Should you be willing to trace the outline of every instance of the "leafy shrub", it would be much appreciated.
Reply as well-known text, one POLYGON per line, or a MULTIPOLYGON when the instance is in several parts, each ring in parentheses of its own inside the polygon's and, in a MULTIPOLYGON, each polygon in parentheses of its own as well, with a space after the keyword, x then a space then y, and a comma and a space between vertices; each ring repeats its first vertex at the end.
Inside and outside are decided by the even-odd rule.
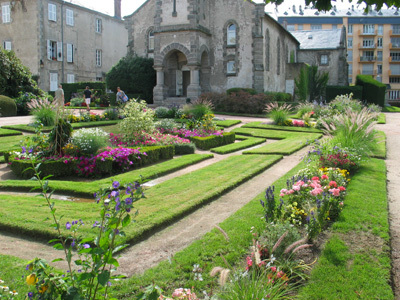
POLYGON ((280 92, 267 92, 269 91, 265 92, 264 91, 265 95, 270 96, 272 97, 272 101, 281 102, 291 102, 292 100, 292 95, 288 93, 280 92))
POLYGON ((30 113, 33 115, 35 120, 40 122, 41 123, 45 126, 51 126, 55 124, 56 112, 56 106, 47 99, 32 99, 30 103, 27 104, 28 108, 30 109, 30 113))
POLYGON ((371 76, 367 75, 363 75, 359 74, 356 78, 356 84, 357 86, 361 86, 363 87, 362 94, 362 101, 365 101, 370 104, 376 104, 384 108, 385 102, 386 85, 376 80, 371 76))
POLYGON ((177 123, 173 120, 175 119, 163 119, 156 122, 155 121, 155 126, 158 130, 167 131, 171 131, 175 128, 177 127, 177 123))
POLYGON ((348 94, 350 95, 345 94, 347 95, 340 95, 336 96, 334 100, 329 103, 329 107, 332 109, 333 115, 339 114, 343 114, 344 113, 349 109, 353 111, 357 112, 362 110, 363 106, 361 102, 357 100, 353 100, 353 94, 348 94))
POLYGON ((160 106, 158 107, 154 110, 155 114, 156 117, 159 118, 166 118, 168 117, 169 109, 166 107, 160 106))
POLYGON ((0 95, 0 117, 4 117, 15 116, 17 115, 17 107, 15 101, 9 97, 0 95))
POLYGON ((185 117, 189 119, 194 118, 192 119, 198 120, 202 119, 205 115, 214 113, 212 111, 212 110, 209 105, 202 103, 196 103, 192 104, 187 104, 183 106, 183 113, 185 117))
POLYGON ((175 144, 174 147, 175 151, 175 155, 180 155, 191 154, 195 153, 196 148, 195 145, 196 144, 190 143, 186 144, 175 144))
POLYGON ((87 155, 95 154, 99 149, 106 146, 107 142, 108 133, 99 128, 84 128, 73 132, 72 136, 69 142, 73 145, 77 147, 82 154, 87 155))
POLYGON ((195 144, 197 148, 204 150, 209 150, 209 149, 221 146, 232 143, 235 141, 235 133, 229 132, 225 132, 222 136, 218 135, 214 135, 205 137, 201 137, 195 136, 190 137, 190 140, 195 144))
POLYGON ((136 134, 140 135, 146 132, 153 132, 155 128, 154 121, 154 116, 155 114, 153 110, 148 108, 144 100, 136 101, 138 100, 131 100, 126 105, 123 110, 123 114, 125 117, 119 124, 121 130, 126 138, 132 137, 136 134))
POLYGON ((17 115, 23 116, 29 114, 29 109, 27 105, 31 100, 32 99, 36 99, 37 97, 35 94, 26 92, 27 93, 20 92, 19 95, 15 100, 17 107, 17 115))
POLYGON ((84 101, 85 100, 81 97, 74 97, 76 98, 72 98, 70 101, 70 106, 78 107, 81 106, 81 105, 84 101))
POLYGON ((292 109, 292 107, 290 104, 286 104, 280 105, 276 102, 272 102, 274 103, 269 103, 265 106, 265 110, 267 113, 268 117, 272 119, 274 124, 279 125, 285 125, 285 123, 288 119, 289 114, 292 109))
POLYGON ((119 109, 117 108, 107 108, 104 112, 104 117, 109 120, 115 120, 119 119, 119 109))
MULTIPOLYGON (((75 162, 71 160, 67 159, 55 158, 53 159, 49 158, 45 158, 47 159, 34 161, 36 163, 41 163, 39 169, 43 177, 51 175, 55 178, 60 177, 72 175, 75 173, 75 162)), ((28 179, 33 178, 34 174, 33 170, 27 170, 28 168, 32 168, 32 160, 19 160, 12 156, 9 159, 11 169, 15 175, 19 177, 28 179)))
POLYGON ((232 88, 227 90, 226 93, 228 95, 230 95, 234 93, 244 92, 252 95, 256 95, 257 93, 257 91, 255 89, 251 88, 245 88, 235 87, 237 88, 232 88))
POLYGON ((362 86, 329 86, 329 84, 326 88, 326 99, 329 103, 332 99, 334 99, 338 96, 348 94, 353 94, 354 98, 357 99, 361 100, 362 98, 362 90, 363 90, 362 86))

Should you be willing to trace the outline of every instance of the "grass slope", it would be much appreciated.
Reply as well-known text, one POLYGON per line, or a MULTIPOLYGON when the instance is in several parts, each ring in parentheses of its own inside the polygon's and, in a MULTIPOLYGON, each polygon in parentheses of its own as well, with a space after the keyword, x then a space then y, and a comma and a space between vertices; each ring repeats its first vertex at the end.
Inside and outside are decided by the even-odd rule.
MULTIPOLYGON (((204 160, 214 156, 211 154, 191 154, 179 157, 156 164, 109 177, 98 180, 94 180, 89 182, 81 182, 61 180, 49 180, 49 186, 59 193, 64 193, 70 195, 77 196, 92 197, 93 193, 99 189, 108 187, 113 180, 117 180, 123 184, 142 180, 143 183, 150 180, 204 160)), ((0 181, 0 189, 5 190, 29 190, 37 185, 36 181, 18 180, 8 180, 4 181, 0 181)))
POLYGON ((225 154, 233 152, 251 147, 264 143, 266 140, 263 138, 247 138, 238 142, 234 143, 214 148, 211 149, 211 153, 212 152, 220 154, 225 154))
POLYGON ((395 299, 389 282, 391 267, 390 261, 389 232, 386 190, 386 169, 384 160, 372 159, 353 177, 348 189, 348 193, 345 199, 345 207, 339 219, 332 227, 332 236, 328 241, 316 266, 313 270, 309 284, 299 291, 299 299, 395 299))
MULTIPOLYGON (((275 155, 267 156, 247 156, 240 155, 229 157, 212 165, 167 181, 146 190, 146 198, 136 202, 135 206, 139 211, 136 221, 125 230, 126 234, 125 241, 130 242, 135 241, 159 228, 177 220, 193 210, 205 204, 252 177, 280 160, 282 156, 275 155)), ((26 233, 32 235, 50 237, 56 234, 50 226, 49 211, 42 198, 24 196, 6 195, 1 197, 0 202, 1 209, 0 214, 0 229, 10 232, 26 233)), ((93 224, 98 217, 99 208, 94 202, 71 202, 59 200, 53 200, 56 204, 57 214, 63 216, 63 222, 81 219, 87 224, 93 224)), ((82 233, 92 235, 90 225, 82 227, 82 233)))
POLYGON ((19 131, 9 129, 1 128, 0 129, 0 137, 9 136, 21 135, 23 134, 19 131))
POLYGON ((215 125, 226 128, 241 123, 241 121, 239 120, 219 120, 214 122, 217 124, 215 125))
POLYGON ((1 137, 0 140, 0 154, 4 154, 6 152, 13 150, 19 149, 20 152, 21 148, 21 144, 20 141, 24 139, 24 137, 20 135, 16 135, 18 136, 9 136, 1 137))
POLYGON ((266 124, 262 122, 251 122, 242 126, 242 128, 253 128, 270 129, 274 130, 291 131, 299 132, 318 133, 322 133, 322 131, 318 129, 314 128, 301 127, 287 126, 280 126, 276 125, 266 124))

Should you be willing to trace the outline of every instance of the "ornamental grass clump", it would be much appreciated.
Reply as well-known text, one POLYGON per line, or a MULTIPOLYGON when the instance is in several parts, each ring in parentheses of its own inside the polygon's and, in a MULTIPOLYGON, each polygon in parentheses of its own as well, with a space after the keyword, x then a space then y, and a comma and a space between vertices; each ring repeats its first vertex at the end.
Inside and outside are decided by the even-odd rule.
POLYGON ((70 220, 64 223, 56 215, 56 210, 50 198, 53 192, 49 190, 47 178, 40 179, 37 167, 33 168, 39 185, 38 189, 42 190, 42 194, 50 211, 57 238, 49 242, 54 243, 54 248, 64 252, 64 258, 59 258, 54 261, 64 260, 67 264, 67 272, 63 273, 51 268, 45 260, 36 258, 29 262, 26 268, 28 272, 26 279, 27 284, 32 287, 26 299, 85 299, 89 300, 102 299, 109 299, 109 291, 113 280, 123 277, 114 274, 119 264, 114 255, 129 245, 120 243, 119 238, 125 235, 123 229, 129 226, 137 212, 134 208, 133 203, 144 197, 143 191, 139 183, 129 184, 123 188, 118 181, 112 182, 112 186, 95 194, 96 202, 100 207, 99 219, 91 225, 96 234, 96 238, 82 238, 79 233, 79 227, 87 225, 83 220, 70 220))
POLYGON ((46 99, 32 99, 30 103, 27 104, 28 109, 29 109, 31 114, 33 115, 35 120, 40 122, 45 126, 51 126, 55 124, 56 114, 56 104, 52 103, 46 99))
POLYGON ((83 155, 91 155, 96 154, 98 150, 106 146, 107 144, 108 133, 103 130, 99 128, 84 128, 73 132, 69 143, 79 149, 79 153, 83 155))
POLYGON ((264 111, 267 112, 267 117, 271 118, 274 124, 277 125, 283 126, 288 119, 289 115, 292 110, 292 106, 289 104, 284 103, 286 104, 279 105, 278 102, 273 102, 266 104, 264 111))

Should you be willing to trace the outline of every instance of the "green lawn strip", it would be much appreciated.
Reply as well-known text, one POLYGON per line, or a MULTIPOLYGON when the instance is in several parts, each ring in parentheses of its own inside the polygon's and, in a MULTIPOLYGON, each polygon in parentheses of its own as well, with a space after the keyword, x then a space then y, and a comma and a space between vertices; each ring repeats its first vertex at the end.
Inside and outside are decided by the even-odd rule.
POLYGON ((386 115, 384 113, 380 113, 378 117, 377 124, 386 124, 386 115))
POLYGON ((322 133, 322 130, 316 129, 317 128, 302 127, 286 126, 282 126, 267 124, 260 122, 251 122, 242 126, 242 128, 253 128, 270 129, 274 130, 291 131, 299 132, 316 133, 322 133))
POLYGON ((237 124, 241 123, 241 121, 239 120, 220 120, 215 122, 217 126, 223 127, 225 128, 230 127, 237 124))
POLYGON ((382 131, 377 131, 376 135, 377 143, 375 147, 373 148, 371 156, 377 158, 385 159, 386 157, 386 149, 387 151, 386 144, 386 134, 382 131))
POLYGON ((21 142, 24 138, 24 136, 19 135, 17 136, 10 136, 0 137, 0 154, 4 154, 4 152, 7 152, 18 149, 20 150, 21 148, 21 142))
POLYGON ((263 138, 248 138, 235 143, 234 143, 226 145, 220 147, 212 148, 211 151, 212 152, 220 154, 225 154, 252 147, 263 143, 267 140, 263 138))
POLYGON ((298 299, 395 299, 389 282, 390 278, 391 266, 389 242, 388 206, 386 192, 386 169, 384 160, 371 159, 353 177, 347 191, 344 209, 338 221, 334 223, 331 230, 333 236, 328 240, 317 264, 312 271, 310 281, 299 293, 298 299))
MULTIPOLYGON (((117 124, 120 120, 111 120, 109 121, 101 121, 85 122, 73 123, 71 124, 74 129, 90 127, 105 126, 113 125, 117 124)), ((27 124, 22 124, 18 125, 12 125, 2 126, 2 128, 17 130, 25 132, 30 132, 34 133, 35 132, 35 128, 34 127, 27 124)), ((47 132, 51 131, 54 126, 44 126, 42 130, 42 132, 47 132)))
MULTIPOLYGON (((193 243, 183 250, 177 253, 169 260, 164 261, 155 267, 148 269, 143 275, 136 275, 113 286, 113 295, 119 299, 133 299, 133 295, 140 289, 154 282, 165 290, 172 292, 175 288, 184 287, 193 287, 198 296, 205 289, 217 288, 217 278, 213 278, 209 275, 212 268, 217 266, 228 267, 224 262, 221 256, 223 256, 230 265, 235 266, 241 263, 245 255, 249 253, 249 247, 251 246, 253 237, 250 232, 252 226, 260 229, 265 227, 265 222, 261 218, 263 215, 263 210, 260 204, 259 200, 264 199, 264 192, 262 192, 251 201, 231 216, 218 225, 230 236, 228 242, 219 230, 214 229, 193 243), (194 281, 193 264, 198 264, 202 270, 203 281, 194 281)), ((304 163, 301 163, 275 182, 276 191, 286 187, 286 180, 295 174, 301 169, 305 167, 304 163)))
MULTIPOLYGON (((229 157, 214 164, 185 175, 177 177, 150 188, 145 191, 146 198, 135 203, 135 208, 139 210, 139 215, 135 218, 136 222, 126 228, 124 241, 129 242, 136 241, 162 227, 183 217, 188 213, 213 200, 224 193, 254 176, 280 160, 282 156, 275 155, 267 156, 248 156, 239 155, 229 157)), ((0 200, 0 230, 11 232, 25 233, 34 236, 49 238, 57 233, 50 226, 51 222, 49 210, 43 198, 13 195, 3 195, 0 200)), ((81 219, 89 226, 83 226, 81 232, 86 235, 94 235, 90 225, 99 217, 99 206, 94 202, 74 202, 58 200, 53 200, 59 216, 63 215, 63 223, 77 219, 81 219)))
MULTIPOLYGON (((49 184, 50 188, 55 189, 57 193, 61 193, 75 196, 92 197, 93 193, 99 189, 108 187, 113 180, 117 180, 124 184, 130 182, 138 181, 142 178, 142 182, 146 182, 150 180, 204 160, 214 156, 211 154, 191 154, 182 156, 153 165, 130 171, 110 177, 98 180, 94 180, 90 182, 81 182, 57 180, 49 180, 49 184)), ((37 185, 36 181, 22 180, 8 180, 4 181, 0 181, 0 190, 21 190, 28 191, 37 185)))
POLYGON ((250 117, 264 119, 266 118, 266 114, 249 114, 243 113, 225 112, 214 112, 215 115, 222 115, 235 116, 250 117))
POLYGON ((0 128, 0 137, 8 136, 12 136, 21 135, 23 134, 19 131, 3 128, 0 128))
POLYGON ((392 106, 386 106, 382 108, 382 112, 400 112, 400 107, 392 106))
POLYGON ((26 299, 25 297, 28 293, 30 289, 29 285, 26 283, 25 279, 27 275, 27 271, 25 271, 26 266, 28 262, 22 259, 15 257, 7 255, 0 255, 0 279, 5 282, 0 285, 9 287, 10 291, 14 290, 18 292, 18 296, 13 299, 26 299))
POLYGON ((295 137, 289 138, 282 140, 277 141, 258 148, 243 152, 243 154, 276 154, 289 155, 301 149, 307 145, 311 141, 313 141, 322 137, 322 134, 313 133, 307 134, 298 133, 295 137))
POLYGON ((298 135, 303 133, 284 131, 265 129, 251 128, 247 128, 239 127, 241 128, 236 128, 231 131, 237 133, 235 134, 251 136, 255 137, 273 139, 283 139, 296 137, 298 135))

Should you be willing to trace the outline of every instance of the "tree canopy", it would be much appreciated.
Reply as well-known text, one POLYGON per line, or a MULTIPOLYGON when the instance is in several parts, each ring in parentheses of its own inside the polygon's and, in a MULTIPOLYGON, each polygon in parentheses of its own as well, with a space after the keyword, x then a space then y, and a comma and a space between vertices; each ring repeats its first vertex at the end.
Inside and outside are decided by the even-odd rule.
MULTIPOLYGON (((398 7, 400 7, 400 0, 354 0, 354 2, 360 4, 365 3, 367 6, 371 5, 375 5, 378 10, 382 8, 383 5, 387 5, 389 7, 393 6, 398 7)), ((320 11, 327 11, 331 9, 332 7, 332 3, 333 1, 333 5, 336 1, 334 0, 304 0, 306 6, 311 4, 317 9, 320 11)), ((277 5, 283 4, 284 0, 265 0, 265 3, 274 3, 277 5)), ((348 1, 352 2, 351 0, 348 1)))

